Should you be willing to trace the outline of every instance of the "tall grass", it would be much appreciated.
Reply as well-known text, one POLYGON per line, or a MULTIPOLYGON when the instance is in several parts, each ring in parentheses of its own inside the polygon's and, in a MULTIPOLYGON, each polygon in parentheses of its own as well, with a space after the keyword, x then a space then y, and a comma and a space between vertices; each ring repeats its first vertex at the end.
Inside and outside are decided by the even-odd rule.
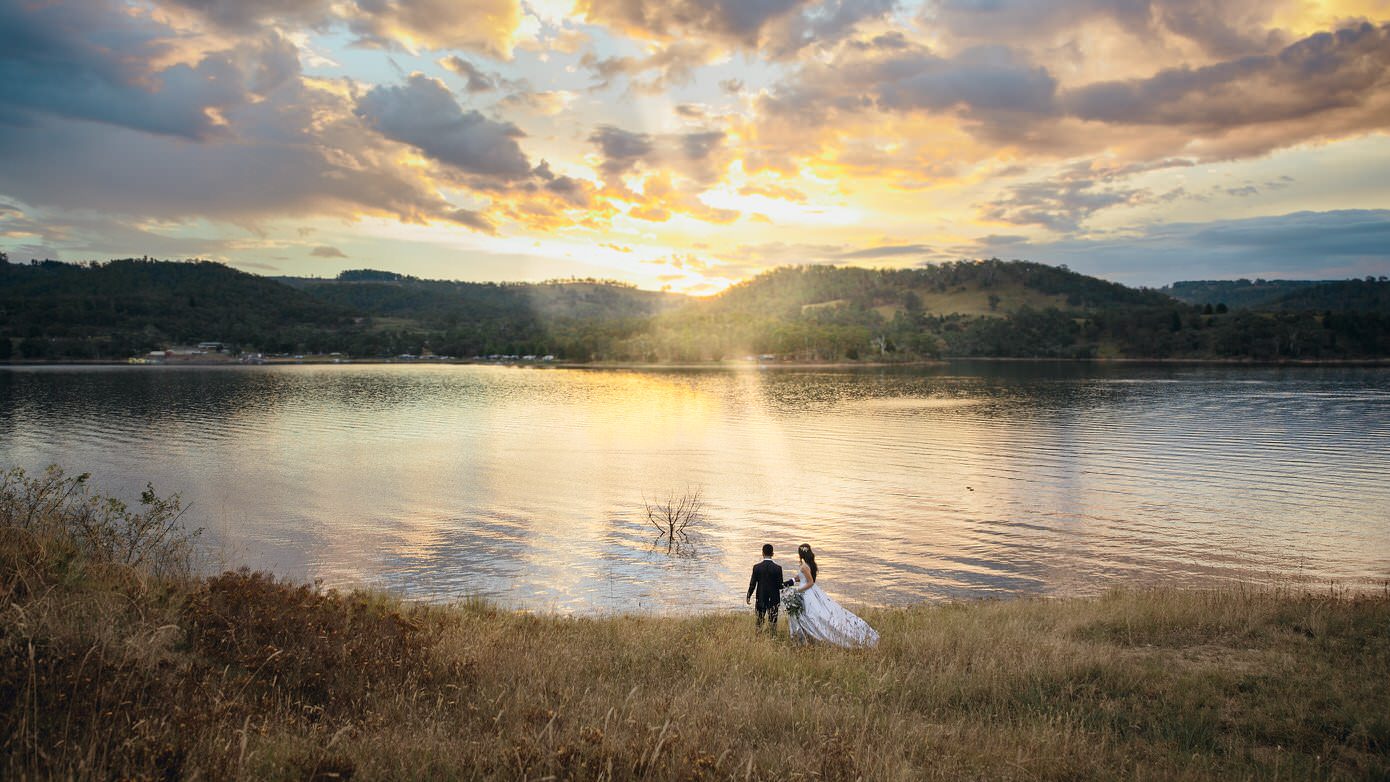
POLYGON ((138 563, 113 561, 107 548, 52 543, 37 528, 63 538, 62 525, 16 524, 24 500, 8 499, 0 521, 0 778, 358 779, 447 778, 518 779, 1364 779, 1390 776, 1390 596, 1250 589, 1117 591, 1096 599, 987 602, 865 611, 883 639, 873 652, 799 646, 754 633, 751 616, 569 618, 502 611, 476 600, 445 608, 410 605, 377 594, 322 591, 243 571, 207 578, 154 572, 148 555, 138 563))

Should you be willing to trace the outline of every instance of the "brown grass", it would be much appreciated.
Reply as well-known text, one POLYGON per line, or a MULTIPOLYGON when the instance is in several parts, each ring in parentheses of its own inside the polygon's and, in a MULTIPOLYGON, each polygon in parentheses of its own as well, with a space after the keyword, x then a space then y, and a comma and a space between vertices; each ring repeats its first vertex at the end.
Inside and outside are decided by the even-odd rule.
POLYGON ((3 527, 0 538, 0 778, 471 779, 1364 779, 1390 776, 1390 597, 1232 588, 1213 591, 1124 591, 1096 599, 987 602, 865 611, 884 639, 874 651, 803 648, 753 632, 752 616, 564 618, 503 611, 475 601, 445 608, 410 605, 377 594, 325 592, 240 571, 206 579, 163 577, 81 556, 55 557, 36 537, 3 527))

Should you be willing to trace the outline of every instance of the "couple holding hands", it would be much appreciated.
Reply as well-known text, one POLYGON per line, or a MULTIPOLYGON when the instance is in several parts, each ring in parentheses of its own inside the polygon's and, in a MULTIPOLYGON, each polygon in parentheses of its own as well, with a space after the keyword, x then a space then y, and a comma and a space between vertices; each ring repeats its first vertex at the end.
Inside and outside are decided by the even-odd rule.
POLYGON ((760 629, 766 620, 774 634, 780 609, 786 604, 790 637, 797 642, 821 642, 847 648, 876 646, 880 637, 866 622, 834 601, 817 585, 818 568, 812 546, 803 543, 798 548, 799 569, 794 578, 784 580, 783 568, 773 559, 774 548, 770 543, 762 546, 763 559, 753 567, 746 599, 750 604, 756 595, 757 625, 760 629))

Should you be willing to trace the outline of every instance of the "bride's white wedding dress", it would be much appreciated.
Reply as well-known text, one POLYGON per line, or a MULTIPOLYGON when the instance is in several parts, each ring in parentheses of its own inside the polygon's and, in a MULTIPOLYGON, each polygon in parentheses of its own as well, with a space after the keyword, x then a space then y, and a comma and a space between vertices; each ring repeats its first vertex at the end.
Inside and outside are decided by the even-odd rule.
MULTIPOLYGON (((818 583, 813 583, 811 587, 801 593, 803 604, 802 611, 797 615, 788 615, 790 636, 793 640, 822 642, 843 647, 875 647, 879 640, 879 635, 862 619, 838 604, 821 589, 818 583)), ((796 577, 796 588, 800 588, 802 578, 799 573, 796 577)))

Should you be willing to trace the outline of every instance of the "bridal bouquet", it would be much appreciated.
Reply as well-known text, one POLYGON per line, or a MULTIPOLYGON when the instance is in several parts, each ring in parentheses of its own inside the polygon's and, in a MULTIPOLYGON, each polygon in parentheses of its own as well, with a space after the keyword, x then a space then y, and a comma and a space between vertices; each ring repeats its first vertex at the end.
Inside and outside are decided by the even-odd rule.
POLYGON ((781 605, 789 617, 796 617, 800 615, 804 609, 804 605, 802 592, 795 588, 796 587, 784 587, 781 591, 781 605))

